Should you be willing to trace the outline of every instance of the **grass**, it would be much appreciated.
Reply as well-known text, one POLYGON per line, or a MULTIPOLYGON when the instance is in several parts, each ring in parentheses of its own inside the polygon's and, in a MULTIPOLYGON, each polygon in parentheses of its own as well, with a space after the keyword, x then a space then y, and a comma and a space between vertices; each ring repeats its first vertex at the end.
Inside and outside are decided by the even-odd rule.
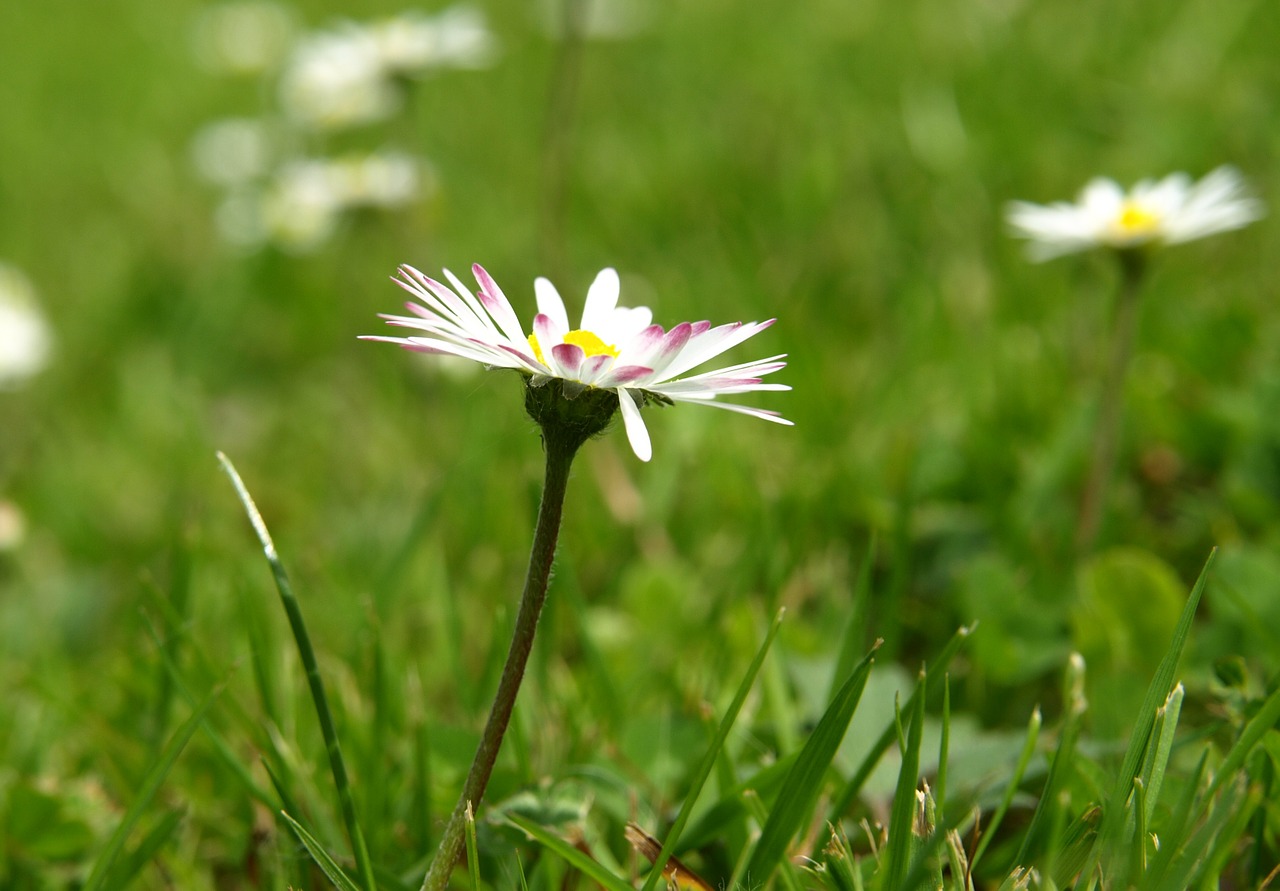
MULTIPOLYGON (((463 779, 508 641, 536 509, 542 456, 514 375, 446 376, 432 362, 354 340, 400 303, 386 276, 402 261, 429 271, 483 262, 527 314, 535 275, 549 274, 573 304, 602 265, 619 267, 625 300, 652 305, 659 321, 779 318, 759 346, 789 355, 790 392, 755 399, 797 421, 793 430, 684 406, 647 412, 656 457, 640 465, 617 430, 585 447, 574 469, 550 596, 516 714, 475 828, 476 878, 459 870, 456 887, 549 888, 571 880, 570 849, 628 885, 649 871, 623 839, 629 821, 664 843, 679 812, 688 821, 673 852, 713 885, 775 864, 774 888, 883 888, 975 868, 974 887, 1012 887, 1014 867, 1036 863, 1035 887, 1258 887, 1276 865, 1276 702, 1280 497, 1280 294, 1266 261, 1280 252, 1275 220, 1161 254, 1146 281, 1115 472, 1095 552, 1078 558, 1072 546, 1116 278, 1100 255, 1029 265, 1002 229, 1005 201, 1067 199, 1095 173, 1130 180, 1233 163, 1274 207, 1277 7, 1257 0, 1038 4, 939 2, 651 6, 650 27, 626 41, 586 40, 577 53, 543 34, 527 3, 483 3, 503 51, 492 69, 432 74, 395 121, 332 139, 334 148, 394 144, 431 158, 440 191, 404 212, 359 216, 314 255, 225 246, 211 223, 217 194, 191 172, 187 146, 205 121, 269 108, 270 89, 200 69, 187 39, 203 3, 117 0, 46 15, 32 3, 0 5, 0 256, 34 280, 56 337, 56 359, 38 379, 0 394, 0 497, 22 510, 29 533, 0 563, 0 887, 325 887, 319 850, 350 878, 359 875, 293 636, 214 452, 236 461, 269 525, 310 630, 377 886, 415 889, 463 779), (877 637, 885 640, 833 754, 829 708, 877 637), (775 614, 788 613, 728 735, 717 733, 775 614), (945 749, 945 798, 916 815, 917 779, 938 780, 945 749), (1193 625, 1183 621, 1190 589, 1216 546, 1193 625), (1025 771, 1018 760, 1037 704, 1044 721, 1025 771)), ((402 10, 381 0, 358 10, 311 0, 293 8, 305 26, 402 10)))

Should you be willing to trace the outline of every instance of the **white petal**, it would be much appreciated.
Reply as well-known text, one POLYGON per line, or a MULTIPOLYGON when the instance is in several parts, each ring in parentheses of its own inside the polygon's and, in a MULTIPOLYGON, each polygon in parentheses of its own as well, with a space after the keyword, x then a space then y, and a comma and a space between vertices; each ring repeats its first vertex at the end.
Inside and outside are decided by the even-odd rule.
POLYGON ((543 277, 538 277, 534 284, 538 311, 548 316, 561 333, 559 339, 563 340, 563 335, 570 330, 570 326, 565 306, 563 301, 557 290, 549 280, 543 277))
POLYGON ((617 305, 620 292, 620 284, 617 272, 611 268, 606 268, 599 273, 588 290, 582 318, 581 329, 598 333, 600 328, 606 326, 617 305))
POLYGON ((639 409, 632 394, 626 389, 619 389, 618 393, 621 412, 626 432, 633 451, 640 460, 647 462, 652 458, 652 450, 650 438, 639 409))

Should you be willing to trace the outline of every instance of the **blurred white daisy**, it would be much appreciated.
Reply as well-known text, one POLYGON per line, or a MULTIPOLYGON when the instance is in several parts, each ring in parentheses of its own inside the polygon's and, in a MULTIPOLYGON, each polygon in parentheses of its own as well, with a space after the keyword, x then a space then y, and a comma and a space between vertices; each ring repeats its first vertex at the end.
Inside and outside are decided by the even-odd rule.
POLYGON ((1009 204, 1007 216, 1013 234, 1029 240, 1028 252, 1034 260, 1043 260, 1100 246, 1129 250, 1151 244, 1175 244, 1242 227, 1264 215, 1262 203, 1248 195, 1243 180, 1235 169, 1222 166, 1195 183, 1184 173, 1174 173, 1158 181, 1142 180, 1126 192, 1112 179, 1096 178, 1083 189, 1076 203, 1058 202, 1047 206, 1018 201, 1009 204))
POLYGON ((468 7, 453 7, 433 17, 411 12, 373 24, 343 22, 331 30, 314 33, 298 43, 280 79, 279 96, 287 116, 295 123, 316 130, 331 130, 383 120, 399 110, 403 97, 396 78, 439 67, 476 68, 487 66, 495 53, 495 43, 480 13, 468 7))
POLYGON ((490 64, 496 54, 496 43, 480 12, 470 6, 456 6, 431 16, 413 10, 372 24, 370 29, 378 45, 382 62, 388 71, 404 74, 414 74, 433 67, 482 68, 490 64))
POLYGON ((289 9, 278 3, 261 0, 240 0, 211 6, 203 12, 197 22, 193 37, 197 58, 209 70, 234 74, 259 74, 277 65, 283 57, 294 30, 293 16, 289 9))
POLYGON ((23 543, 26 533, 26 522, 23 513, 13 502, 0 498, 0 552, 14 551, 23 543))
POLYGON ((345 203, 330 163, 324 160, 307 159, 290 162, 281 169, 261 200, 262 230, 266 237, 288 250, 305 252, 315 248, 333 234, 345 203))
POLYGON ((370 29, 353 23, 344 23, 333 31, 314 34, 299 42, 282 74, 279 89, 280 100, 286 114, 296 124, 318 130, 329 130, 381 120, 391 115, 399 108, 401 97, 394 83, 387 79, 378 41, 370 29))
POLYGON ((15 387, 44 368, 50 354, 52 339, 47 323, 37 307, 35 289, 28 278, 16 268, 0 262, 0 388, 15 387))
POLYGON ((396 283, 420 301, 406 304, 413 317, 383 315, 390 325, 425 332, 405 337, 368 336, 363 339, 391 342, 411 350, 457 356, 491 367, 514 369, 527 377, 534 388, 558 380, 569 399, 589 388, 615 391, 631 448, 643 462, 651 459, 651 441, 639 409, 648 402, 689 402, 727 409, 782 424, 792 424, 774 411, 715 401, 720 396, 791 389, 787 385, 764 383, 761 378, 785 367, 783 354, 684 377, 681 376, 768 328, 774 320, 713 326, 708 322, 683 322, 667 331, 652 322, 652 313, 647 307, 618 307, 620 282, 614 269, 602 270, 589 288, 580 325, 571 329, 564 303, 554 286, 543 277, 534 282, 538 312, 527 335, 505 295, 485 270, 477 264, 472 269, 480 288, 476 295, 447 269, 444 274, 452 287, 433 280, 410 266, 401 266, 396 283))
POLYGON ((346 155, 328 162, 333 189, 346 207, 365 206, 369 207, 392 208, 404 206, 418 197, 422 184, 419 160, 405 153, 393 151, 381 151, 346 155))
POLYGON ((201 128, 192 140, 191 153, 193 164, 201 177, 212 184, 228 187, 240 186, 265 176, 273 160, 273 139, 268 125, 261 120, 250 118, 228 118, 209 123, 201 128))

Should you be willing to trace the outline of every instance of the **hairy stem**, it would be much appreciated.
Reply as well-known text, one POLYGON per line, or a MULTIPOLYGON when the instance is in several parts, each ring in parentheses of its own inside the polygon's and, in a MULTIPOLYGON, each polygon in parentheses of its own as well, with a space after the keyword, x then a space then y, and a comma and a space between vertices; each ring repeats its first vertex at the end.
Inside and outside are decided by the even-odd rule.
POLYGON ((1120 252, 1121 278, 1117 300, 1109 364, 1102 385, 1098 417, 1095 425, 1090 464, 1082 497, 1075 541, 1077 554, 1084 555, 1091 551, 1098 535, 1113 474, 1123 417, 1124 394, 1128 368, 1132 355, 1137 327, 1140 289, 1145 269, 1144 255, 1135 251, 1120 252))
POLYGON ((463 850, 467 811, 478 808, 495 764, 526 668, 547 591, 551 567, 560 526, 570 467, 580 441, 569 441, 553 435, 544 427, 546 455, 545 483, 530 558, 529 567, 510 648, 493 704, 459 800, 445 828, 437 851, 422 885, 422 891, 443 891, 463 850))

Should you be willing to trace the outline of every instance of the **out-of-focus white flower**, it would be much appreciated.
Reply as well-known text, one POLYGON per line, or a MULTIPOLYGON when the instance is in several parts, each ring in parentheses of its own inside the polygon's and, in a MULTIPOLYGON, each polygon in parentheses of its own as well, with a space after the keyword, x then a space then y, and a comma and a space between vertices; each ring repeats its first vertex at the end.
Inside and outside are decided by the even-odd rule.
POLYGON ((412 12, 368 25, 345 21, 329 31, 315 33, 297 44, 281 77, 280 98, 287 116, 299 125, 318 130, 328 130, 374 122, 396 113, 403 99, 395 77, 413 75, 436 67, 479 68, 489 64, 495 54, 495 42, 478 11, 462 5, 432 16, 412 12))
POLYGON ((260 179, 268 173, 272 159, 272 139, 268 128, 261 120, 249 118, 230 118, 211 123, 203 127, 192 140, 191 151, 193 163, 198 173, 208 182, 225 187, 235 187, 260 179))
POLYGON ((1029 239, 1028 252, 1033 259, 1042 260, 1099 246, 1130 250, 1151 244, 1175 244, 1242 227, 1264 215, 1263 205, 1247 194, 1244 182, 1236 170, 1222 166, 1195 183, 1184 173, 1174 173, 1159 181, 1143 180, 1125 192, 1114 180, 1096 178, 1084 187, 1076 203, 1060 202, 1045 206, 1020 201, 1009 204, 1007 216, 1014 235, 1029 239))
POLYGON ((26 521, 21 511, 13 502, 0 498, 0 552, 16 550, 25 539, 26 531, 26 521))
POLYGON ((263 193, 257 196, 258 208, 255 214, 250 193, 245 193, 236 203, 224 205, 225 223, 232 230, 230 240, 245 244, 268 239, 289 250, 303 252, 314 249, 333 234, 345 210, 358 207, 392 209, 409 204, 421 193, 422 181, 419 164, 412 156, 400 152, 384 151, 364 154, 351 154, 335 159, 296 159, 284 165, 263 193))
POLYGON ((194 36, 195 49, 198 60, 209 70, 234 74, 257 74, 276 66, 282 59, 294 30, 293 18, 288 9, 280 4, 263 0, 244 0, 215 5, 205 10, 197 21, 194 36))
POLYGON ((496 43, 480 12, 470 6, 454 6, 433 17, 413 10, 369 26, 379 46, 382 62, 389 71, 402 74, 414 74, 433 67, 480 68, 490 65, 496 54, 496 43))
POLYGON ((15 387, 41 370, 46 364, 51 350, 52 340, 47 323, 37 308, 35 288, 21 270, 0 262, 0 388, 15 387))
POLYGON ((346 206, 365 206, 391 208, 407 205, 418 196, 421 179, 417 160, 405 153, 388 151, 357 155, 349 155, 330 162, 330 175, 333 180, 333 186, 346 206))
POLYGON ((317 130, 330 130, 381 120, 393 114, 400 106, 401 96, 394 83, 387 78, 378 41, 371 30, 353 23, 343 23, 337 30, 312 35, 300 42, 293 53, 282 75, 279 90, 280 99, 286 115, 297 124, 317 130))
POLYGON ((667 331, 651 323, 652 313, 647 307, 619 308, 620 282, 614 269, 604 269, 589 288, 579 328, 571 329, 563 301, 551 282, 541 277, 534 283, 538 312, 527 336, 503 291, 481 266, 472 267, 480 288, 476 295, 446 269, 445 274, 453 288, 429 278, 410 266, 400 266, 398 284, 420 301, 406 304, 413 317, 384 316, 390 325, 424 332, 406 337, 369 336, 363 339, 391 342, 415 351, 458 356, 491 367, 514 369, 527 376, 534 388, 559 380, 566 397, 573 398, 588 389, 615 391, 632 451, 644 462, 652 455, 650 439, 639 409, 649 402, 687 402, 718 407, 782 424, 792 424, 774 411, 715 401, 718 396, 791 389, 787 385, 762 383, 762 378, 785 367, 784 354, 684 377, 689 372, 769 327, 773 321, 728 324, 713 328, 709 322, 684 322, 667 331))
POLYGON ((267 237, 287 249, 302 252, 312 250, 333 234, 344 205, 344 199, 329 162, 322 160, 297 160, 289 163, 282 168, 262 199, 262 220, 267 237))

